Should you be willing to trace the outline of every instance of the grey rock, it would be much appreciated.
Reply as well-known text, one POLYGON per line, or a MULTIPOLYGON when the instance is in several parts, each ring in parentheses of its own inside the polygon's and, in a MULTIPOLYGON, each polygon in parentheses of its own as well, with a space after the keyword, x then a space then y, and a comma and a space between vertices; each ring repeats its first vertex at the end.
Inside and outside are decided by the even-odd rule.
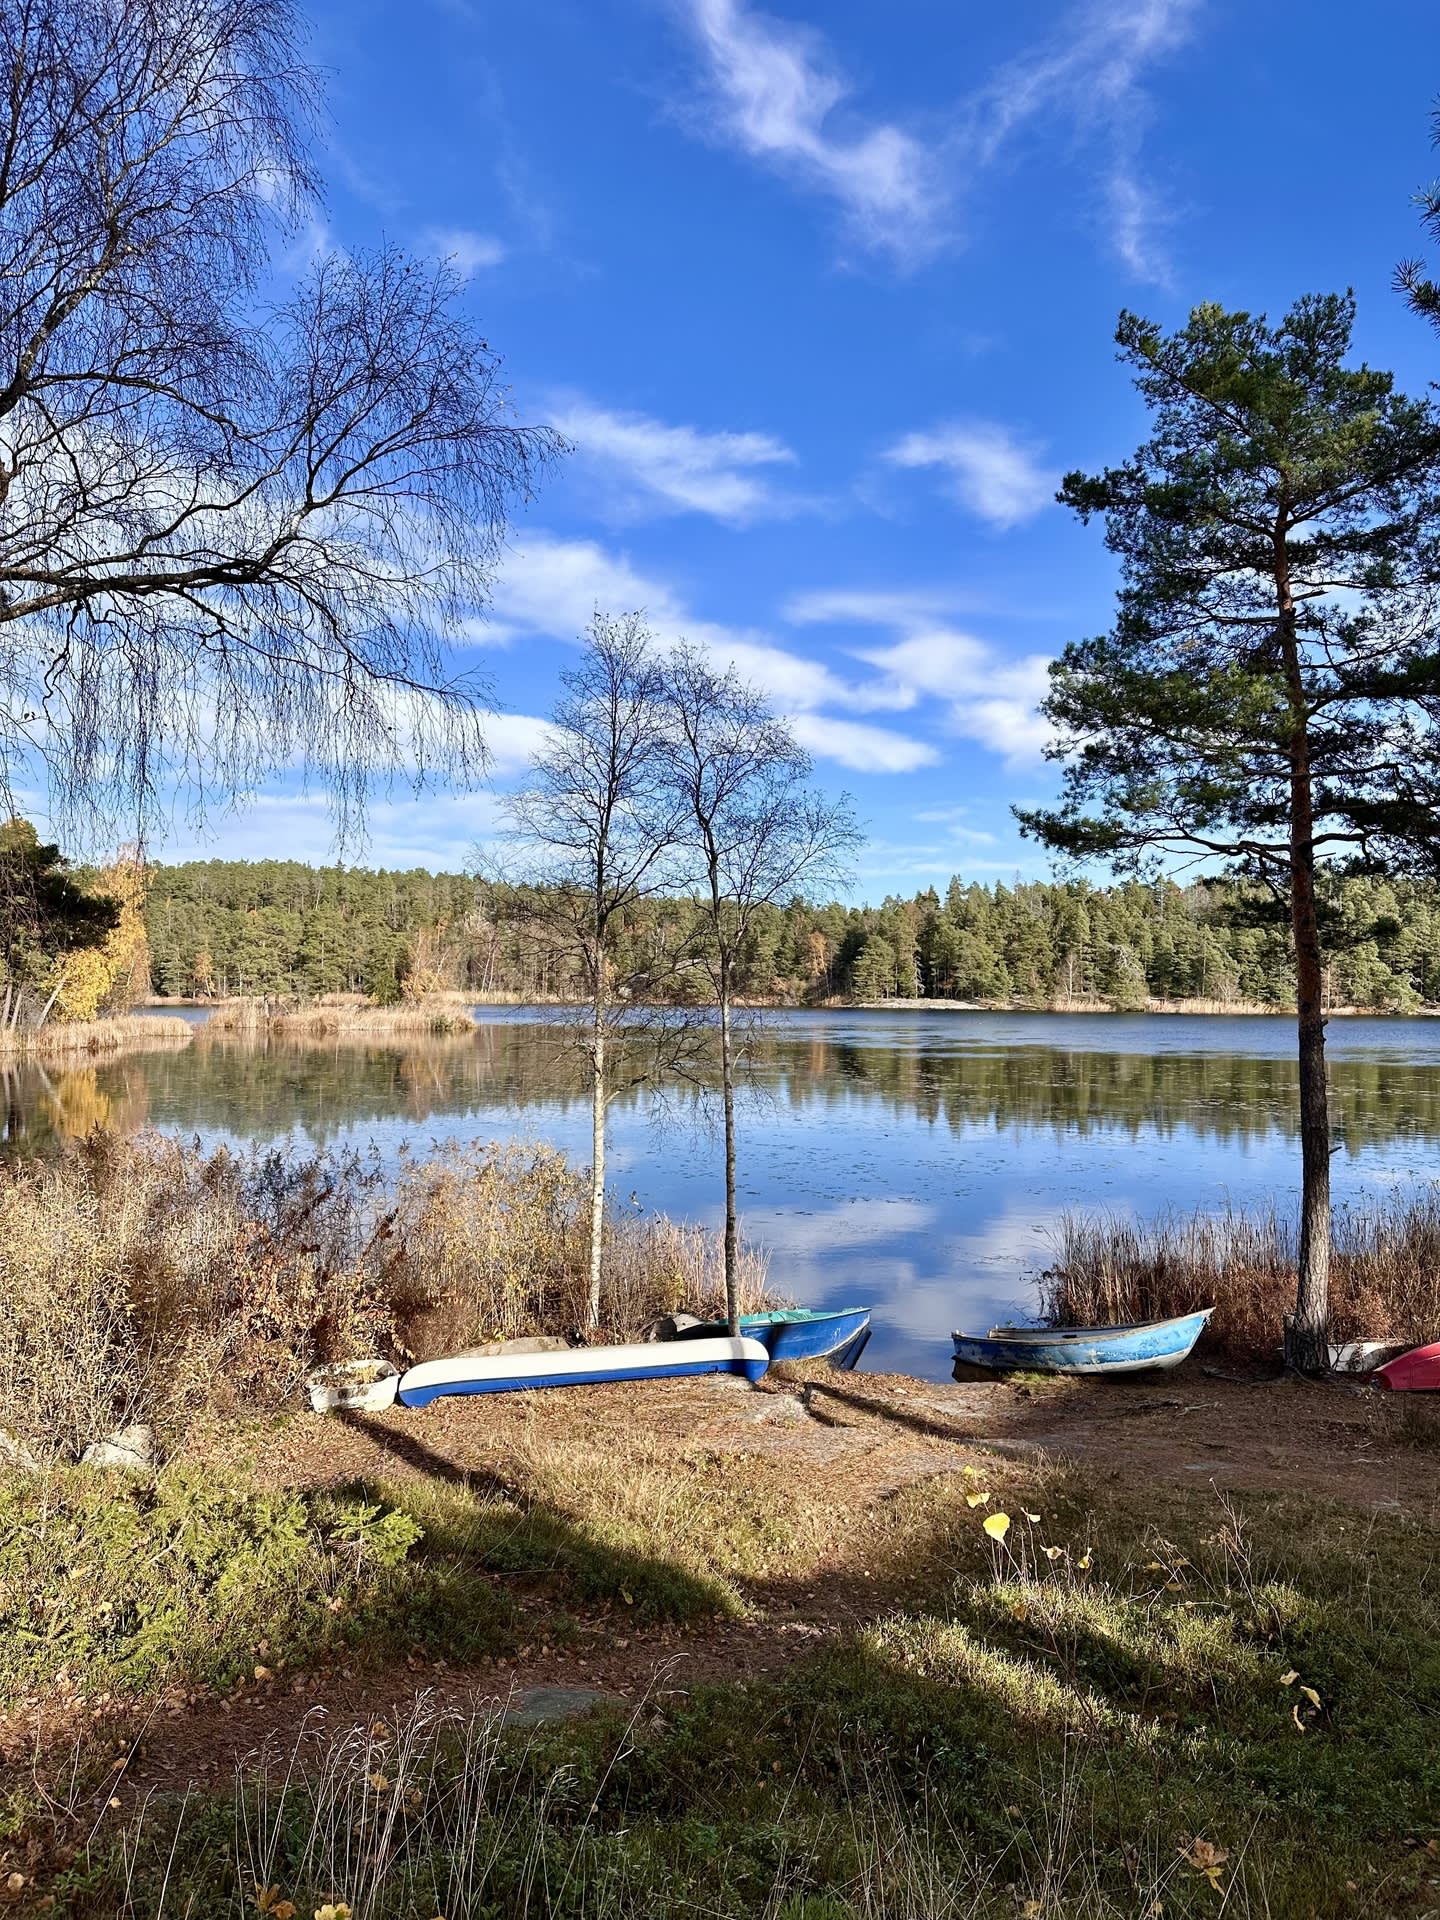
POLYGON ((156 1463, 155 1436, 149 1425, 137 1424, 120 1429, 87 1447, 81 1457, 81 1464, 99 1468, 115 1468, 132 1472, 149 1473, 156 1463))
POLYGON ((798 1398, 788 1394, 765 1393, 759 1406, 746 1416, 748 1423, 758 1425, 784 1425, 791 1424, 808 1425, 811 1417, 804 1403, 798 1398))
POLYGON ((0 1468, 7 1468, 13 1471, 27 1473, 39 1471, 40 1463, 22 1440, 8 1431, 0 1429, 0 1468))
POLYGON ((526 1336, 503 1341, 490 1342, 466 1350, 455 1358, 492 1357, 515 1354, 526 1354, 568 1350, 571 1343, 562 1337, 554 1336, 526 1336))
POLYGON ((505 1709, 503 1717, 507 1724, 529 1726, 577 1718, 611 1697, 601 1690, 585 1687, 539 1686, 521 1691, 505 1709))

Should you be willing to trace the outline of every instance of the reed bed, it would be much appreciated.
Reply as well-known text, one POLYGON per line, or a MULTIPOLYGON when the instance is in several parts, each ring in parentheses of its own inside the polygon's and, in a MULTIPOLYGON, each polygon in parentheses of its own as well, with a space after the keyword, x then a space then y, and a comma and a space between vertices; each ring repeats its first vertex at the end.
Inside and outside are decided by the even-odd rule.
MULTIPOLYGON (((176 1436, 201 1407, 241 1396, 250 1405, 280 1404, 313 1365, 373 1353, 406 1361, 518 1335, 576 1335, 583 1325, 587 1293, 588 1179, 546 1145, 477 1145, 402 1164, 391 1179, 372 1156, 324 1153, 297 1159, 270 1152, 208 1154, 155 1133, 128 1138, 99 1131, 54 1159, 0 1168, 0 1424, 37 1458, 66 1460, 117 1427, 142 1420, 176 1436)), ((601 1337, 623 1339, 657 1315, 683 1306, 710 1313, 724 1300, 718 1237, 651 1215, 613 1208, 606 1224, 601 1337)), ((742 1272, 747 1302, 764 1303, 765 1262, 747 1251, 742 1272)))
POLYGON ((385 1038, 393 1035, 456 1034, 474 1031, 476 1023, 464 1006, 448 996, 434 1000, 423 1000, 388 1006, 351 1002, 319 1002, 306 1006, 276 1005, 254 998, 223 1003, 211 1014, 205 1026, 211 1032, 246 1034, 269 1033, 294 1038, 350 1036, 385 1038))
MULTIPOLYGON (((1206 1335, 1208 1344, 1238 1358, 1271 1359, 1280 1346, 1283 1317, 1293 1307, 1297 1267, 1296 1224, 1276 1210, 1229 1209, 1220 1215, 1168 1213, 1146 1223, 1115 1215, 1068 1214, 1060 1225, 1057 1261, 1041 1278, 1042 1310, 1054 1325, 1113 1324, 1175 1315, 1210 1305, 1214 1310, 1206 1335)), ((1439 1185, 1395 1194, 1362 1207, 1337 1209, 1334 1219, 1331 1301, 1332 1339, 1422 1343, 1440 1337, 1440 1189, 1439 1185)))
POLYGON ((0 1030, 0 1057, 71 1058, 154 1048, 183 1048, 191 1043, 194 1029, 188 1021, 172 1016, 124 1015, 90 1021, 53 1022, 37 1030, 21 1028, 0 1030))

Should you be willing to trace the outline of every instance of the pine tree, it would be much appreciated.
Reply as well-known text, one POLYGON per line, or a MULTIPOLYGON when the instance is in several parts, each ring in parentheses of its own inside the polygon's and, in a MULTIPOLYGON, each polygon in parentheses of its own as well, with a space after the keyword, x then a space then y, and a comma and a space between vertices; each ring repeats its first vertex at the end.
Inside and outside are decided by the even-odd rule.
POLYGON ((1019 813, 1024 830, 1071 855, 1101 856, 1132 869, 1174 853, 1214 855, 1270 891, 1287 912, 1297 985, 1303 1189, 1294 1353, 1302 1364, 1323 1364, 1328 1326, 1330 1132, 1326 1085, 1321 879, 1327 864, 1377 871, 1435 867, 1440 859, 1440 745, 1429 719, 1440 696, 1440 656, 1431 585, 1440 575, 1440 411, 1396 393, 1391 375, 1348 364, 1355 305, 1349 295, 1302 298, 1274 328, 1263 318, 1202 305, 1173 336, 1127 312, 1116 337, 1153 417, 1153 435, 1127 464, 1094 476, 1070 473, 1059 496, 1086 521, 1099 513, 1123 576, 1111 632, 1069 645, 1054 666, 1045 711, 1060 733, 1055 753, 1068 762, 1061 807, 1019 813))

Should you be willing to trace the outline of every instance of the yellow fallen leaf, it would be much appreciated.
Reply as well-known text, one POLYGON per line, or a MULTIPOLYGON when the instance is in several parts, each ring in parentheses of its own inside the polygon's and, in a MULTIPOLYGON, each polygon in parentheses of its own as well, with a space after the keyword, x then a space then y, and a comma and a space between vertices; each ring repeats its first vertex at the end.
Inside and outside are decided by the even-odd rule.
POLYGON ((1046 1558, 1052 1562, 1064 1556, 1065 1549, 1054 1545, 1042 1547, 1046 1558))
POLYGON ((966 1496, 967 1505, 972 1508, 982 1504, 987 1504, 990 1497, 989 1492, 970 1492, 966 1496))
POLYGON ((325 1903, 314 1911, 314 1920, 351 1920, 351 1907, 343 1901, 325 1903))
POLYGON ((1298 1705, 1292 1707, 1292 1716, 1297 1729, 1303 1733, 1305 1728, 1298 1705))
POLYGON ((983 1523, 984 1532, 997 1542, 1002 1542, 1011 1525, 1009 1515, 998 1511, 987 1515, 983 1523))
POLYGON ((1299 1679, 1298 1670, 1291 1669, 1281 1676, 1279 1684, 1283 1687, 1289 1687, 1299 1679))
POLYGON ((1182 1848, 1182 1855, 1188 1864, 1203 1876, 1213 1888, 1220 1891, 1223 1868, 1228 1859, 1228 1850, 1197 1836, 1186 1847, 1182 1848))
POLYGON ((1317 1711, 1321 1706, 1321 1698, 1316 1690, 1302 1684, 1299 1690, 1317 1711))
POLYGON ((1092 1551, 1088 1548, 1077 1564, 1081 1571, 1089 1571, 1093 1564, 1092 1551))
POLYGON ((1022 1509, 1025 1519, 1031 1523, 1038 1524, 1041 1519, 1041 1514, 1037 1512, 1031 1512, 1022 1509))

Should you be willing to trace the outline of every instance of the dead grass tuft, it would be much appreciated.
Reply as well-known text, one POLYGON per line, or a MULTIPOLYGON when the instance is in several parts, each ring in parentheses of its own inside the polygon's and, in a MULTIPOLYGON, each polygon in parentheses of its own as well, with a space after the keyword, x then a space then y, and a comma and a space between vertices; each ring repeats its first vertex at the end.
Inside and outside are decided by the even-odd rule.
POLYGON ((126 1015, 88 1021, 54 1021, 37 1030, 21 1028, 0 1030, 0 1056, 25 1055, 43 1058, 66 1058, 77 1055, 95 1055, 150 1048, 183 1047, 191 1043, 194 1030, 189 1022, 173 1016, 126 1015))
MULTIPOLYGON (((1113 1324, 1171 1316, 1211 1304, 1208 1343, 1239 1358, 1270 1359, 1279 1347, 1283 1315, 1293 1307, 1297 1261, 1295 1226, 1277 1213, 1234 1209, 1218 1215, 1166 1215, 1146 1224, 1114 1216, 1067 1215, 1061 1226, 1058 1259, 1041 1279, 1045 1317, 1057 1325, 1113 1324)), ((1331 1285, 1332 1339, 1424 1343, 1440 1332, 1440 1191, 1440 1186, 1399 1194, 1365 1208, 1336 1211, 1331 1285)))

